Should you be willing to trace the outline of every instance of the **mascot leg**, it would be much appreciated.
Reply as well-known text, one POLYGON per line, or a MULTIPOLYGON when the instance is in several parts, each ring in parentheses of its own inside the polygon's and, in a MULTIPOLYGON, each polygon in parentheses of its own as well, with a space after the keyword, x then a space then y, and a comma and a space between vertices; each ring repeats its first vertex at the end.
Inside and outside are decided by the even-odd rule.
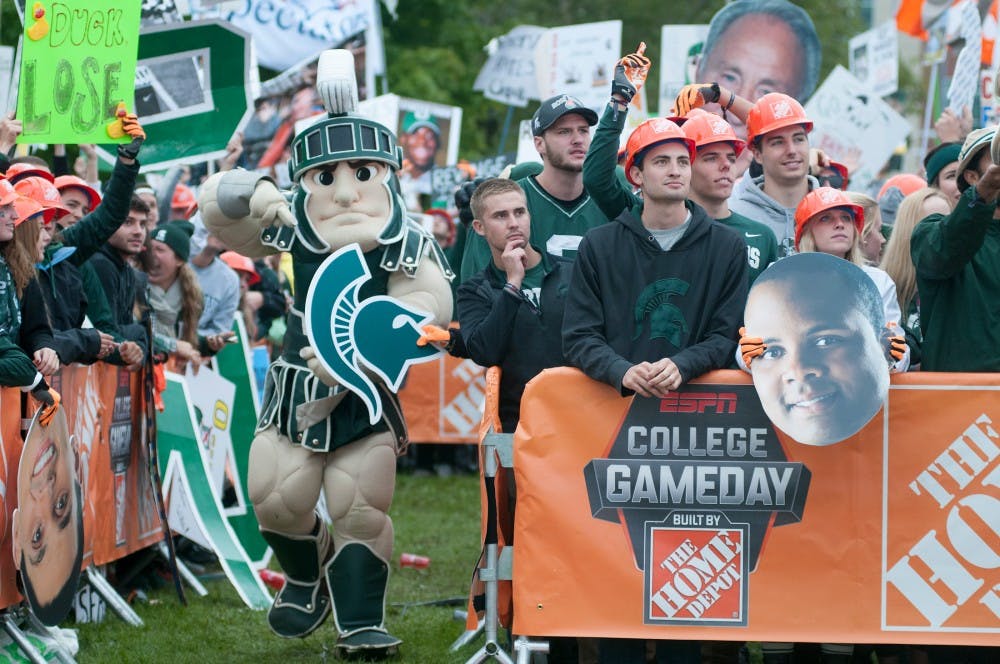
POLYGON ((340 635, 337 646, 346 653, 390 654, 402 642, 384 629, 386 587, 388 580, 388 561, 392 551, 393 532, 391 520, 387 514, 394 490, 396 453, 392 434, 386 432, 373 435, 336 450, 331 454, 326 470, 324 481, 329 511, 333 521, 337 552, 327 565, 326 577, 333 600, 334 619, 340 635))
POLYGON ((323 584, 322 569, 333 551, 329 531, 315 514, 326 454, 312 452, 293 443, 270 427, 256 436, 251 447, 248 477, 248 490, 264 537, 273 550, 286 576, 286 583, 276 596, 267 616, 269 626, 277 635, 288 638, 304 637, 321 625, 330 611, 329 598, 323 584))

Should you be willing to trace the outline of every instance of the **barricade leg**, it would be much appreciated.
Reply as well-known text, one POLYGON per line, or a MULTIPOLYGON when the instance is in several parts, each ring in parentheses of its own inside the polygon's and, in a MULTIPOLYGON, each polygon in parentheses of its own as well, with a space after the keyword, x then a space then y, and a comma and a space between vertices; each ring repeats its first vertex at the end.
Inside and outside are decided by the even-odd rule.
POLYGON ((11 609, 3 612, 0 618, 5 631, 17 645, 21 652, 34 664, 46 664, 46 660, 32 644, 25 634, 21 630, 15 621, 11 609))
MULTIPOLYGON (((31 624, 33 631, 40 633, 51 634, 53 629, 59 628, 51 628, 45 625, 32 613, 28 610, 27 615, 27 621, 31 624)), ((54 644, 52 649, 56 656, 56 660, 61 664, 75 664, 75 660, 58 645, 54 644)))
POLYGON ((134 626, 143 626, 144 622, 107 581, 93 566, 88 566, 85 571, 86 578, 93 588, 118 615, 123 620, 127 623, 134 626))
MULTIPOLYGON (((178 573, 184 582, 194 590, 198 595, 203 597, 208 595, 208 591, 186 564, 178 558, 174 558, 178 573)), ((162 541, 158 543, 157 548, 161 555, 168 561, 170 561, 170 552, 166 543, 162 541)))

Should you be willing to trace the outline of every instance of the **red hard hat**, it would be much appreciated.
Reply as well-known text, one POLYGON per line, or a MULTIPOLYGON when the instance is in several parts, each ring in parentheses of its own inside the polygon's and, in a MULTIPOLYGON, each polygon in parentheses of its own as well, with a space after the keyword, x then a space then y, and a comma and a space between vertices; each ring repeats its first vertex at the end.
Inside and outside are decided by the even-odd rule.
POLYGON ((855 227, 859 236, 864 226, 864 211, 862 207, 854 203, 843 191, 830 187, 818 187, 807 194, 797 206, 795 214, 795 246, 798 250, 800 240, 807 222, 821 212, 834 208, 848 208, 853 214, 855 227))
POLYGON ((197 201, 193 191, 190 187, 180 183, 176 185, 171 201, 171 208, 183 210, 185 220, 192 215, 197 206, 197 201))
POLYGON ((88 184, 84 179, 74 175, 62 175, 55 178, 54 183, 57 188, 61 193, 64 189, 73 187, 79 189, 85 193, 90 201, 90 209, 92 210, 100 204, 101 200, 101 196, 99 192, 88 184))
POLYGON ((877 199, 881 199, 889 189, 895 187, 902 193, 904 197, 928 186, 927 181, 917 175, 906 173, 901 173, 888 178, 882 186, 878 193, 877 199))
POLYGON ((236 252, 232 251, 227 251, 220 254, 220 259, 236 272, 243 272, 249 274, 249 286, 259 283, 261 279, 251 259, 236 252))
POLYGON ((22 195, 18 195, 14 202, 14 206, 16 217, 14 224, 16 227, 25 221, 38 214, 44 212, 42 205, 32 198, 22 195))
POLYGON ((13 182, 22 178, 32 176, 44 178, 50 182, 54 182, 54 176, 48 170, 37 165, 25 162, 19 162, 9 166, 5 174, 7 179, 13 182))
POLYGON ((795 125, 803 125, 807 133, 813 129, 813 123, 809 121, 803 108, 797 100, 785 94, 775 92, 764 95, 753 106, 749 112, 746 123, 748 136, 747 141, 751 143, 757 137, 772 131, 795 125))
POLYGON ((40 204, 45 211, 45 222, 47 223, 63 216, 70 211, 64 206, 58 190, 53 183, 39 177, 31 176, 18 181, 15 185, 15 189, 19 194, 31 198, 40 204))
POLYGON ((724 119, 716 115, 705 112, 694 115, 690 115, 681 130, 693 141, 698 148, 711 144, 722 142, 728 142, 732 144, 738 157, 745 147, 746 143, 737 137, 731 125, 724 119))
POLYGON ((13 186, 5 179, 0 179, 0 207, 6 206, 12 204, 18 196, 13 186))
POLYGON ((639 186, 632 178, 630 172, 637 155, 647 149, 657 144, 669 141, 678 141, 684 143, 687 148, 691 161, 695 159, 696 148, 693 140, 687 137, 677 124, 665 118, 654 118, 645 121, 638 126, 629 137, 626 144, 626 160, 624 168, 628 181, 634 185, 639 186))

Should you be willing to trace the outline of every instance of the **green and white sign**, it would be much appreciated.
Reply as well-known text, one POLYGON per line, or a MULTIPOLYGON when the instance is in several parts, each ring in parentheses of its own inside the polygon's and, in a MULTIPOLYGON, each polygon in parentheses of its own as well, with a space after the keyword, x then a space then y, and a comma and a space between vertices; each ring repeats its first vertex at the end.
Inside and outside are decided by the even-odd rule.
MULTIPOLYGON (((224 156, 226 145, 235 132, 241 129, 252 115, 254 91, 259 85, 249 36, 234 26, 215 20, 144 26, 139 39, 138 60, 135 70, 134 109, 148 135, 140 156, 143 171, 164 169, 174 164, 209 160, 224 156)), ((105 158, 111 162, 113 151, 102 151, 105 158)))
POLYGON ((21 143, 101 143, 127 142, 128 138, 109 134, 109 125, 119 125, 114 112, 121 101, 131 108, 136 61, 141 3, 112 0, 67 0, 52 2, 46 1, 35 2, 25 18, 17 117, 23 121, 23 131, 17 141, 21 143))
POLYGON ((191 524, 178 524, 180 530, 188 532, 197 530, 205 541, 216 554, 224 571, 238 593, 249 608, 265 609, 271 604, 271 598, 256 572, 256 568, 231 527, 210 480, 210 462, 198 435, 198 428, 189 392, 182 376, 167 372, 167 389, 162 394, 165 407, 164 415, 157 418, 157 439, 161 474, 170 493, 165 497, 170 507, 169 519, 173 528, 175 503, 181 507, 176 513, 177 518, 193 520, 191 524))

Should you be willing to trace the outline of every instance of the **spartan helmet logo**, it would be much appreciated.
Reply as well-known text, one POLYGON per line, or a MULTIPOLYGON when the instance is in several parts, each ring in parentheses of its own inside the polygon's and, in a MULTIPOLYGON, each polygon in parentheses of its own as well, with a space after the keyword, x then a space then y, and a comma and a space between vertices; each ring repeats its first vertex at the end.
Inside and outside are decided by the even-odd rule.
POLYGON ((633 340, 637 339, 643 334, 644 320, 649 319, 649 339, 663 338, 678 348, 682 348, 689 337, 689 327, 680 309, 668 301, 673 295, 684 296, 689 288, 688 282, 675 278, 659 280, 647 286, 638 297, 634 311, 636 330, 633 340))
POLYGON ((842 202, 842 196, 839 191, 831 188, 824 189, 819 192, 819 197, 823 203, 833 203, 842 202))
POLYGON ((774 119, 779 119, 787 117, 791 115, 792 109, 790 103, 786 100, 780 100, 770 104, 770 106, 774 119))

